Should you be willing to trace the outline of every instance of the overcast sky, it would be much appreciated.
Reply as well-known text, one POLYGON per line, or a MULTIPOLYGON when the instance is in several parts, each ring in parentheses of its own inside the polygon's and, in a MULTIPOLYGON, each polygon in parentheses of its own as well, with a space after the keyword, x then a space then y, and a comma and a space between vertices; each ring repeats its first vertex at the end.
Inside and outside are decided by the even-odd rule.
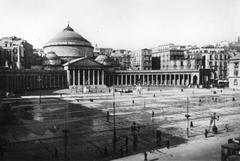
POLYGON ((52 38, 64 29, 69 21, 72 28, 95 46, 96 43, 99 47, 103 47, 117 49, 121 49, 136 50, 144 48, 150 48, 169 43, 184 45, 195 45, 202 46, 208 44, 214 44, 221 41, 236 41, 238 36, 240 36, 240 0, 0 0, 0 17, 1 22, 0 29, 0 37, 5 37, 16 36, 24 39, 33 45, 34 48, 42 48, 46 42, 52 38))

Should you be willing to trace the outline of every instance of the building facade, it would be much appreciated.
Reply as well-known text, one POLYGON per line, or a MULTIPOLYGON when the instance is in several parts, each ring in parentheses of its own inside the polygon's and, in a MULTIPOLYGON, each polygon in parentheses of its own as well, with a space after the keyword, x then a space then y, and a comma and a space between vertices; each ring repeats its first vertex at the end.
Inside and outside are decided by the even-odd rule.
POLYGON ((132 52, 131 56, 132 60, 131 62, 133 70, 152 70, 152 53, 151 49, 148 49, 144 48, 146 49, 137 50, 132 52))
POLYGON ((229 72, 228 78, 229 82, 229 88, 238 89, 240 89, 240 55, 237 55, 229 59, 229 66, 228 64, 229 72))
POLYGON ((0 40, 0 58, 1 58, 0 62, 0 66, 3 67, 13 69, 30 69, 31 67, 35 62, 34 63, 33 52, 33 46, 25 40, 14 36, 12 37, 4 37, 1 39, 0 40))

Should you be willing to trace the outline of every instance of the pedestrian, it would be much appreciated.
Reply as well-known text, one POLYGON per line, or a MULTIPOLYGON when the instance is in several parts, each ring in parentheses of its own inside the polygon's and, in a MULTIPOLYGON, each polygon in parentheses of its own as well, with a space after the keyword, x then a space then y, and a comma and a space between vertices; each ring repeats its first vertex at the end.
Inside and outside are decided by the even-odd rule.
POLYGON ((206 130, 205 128, 205 138, 207 138, 208 132, 207 128, 206 130))
POLYGON ((169 139, 168 141, 167 139, 167 147, 169 150, 170 143, 169 139))
POLYGON ((107 111, 107 121, 109 121, 109 115, 110 117, 109 111, 107 111))
POLYGON ((104 151, 104 155, 106 158, 108 154, 107 149, 105 146, 104 151))
POLYGON ((58 151, 56 147, 55 148, 55 159, 58 160, 59 158, 58 151))
POLYGON ((109 94, 111 91, 111 89, 109 89, 109 94))
POLYGON ((227 133, 229 130, 228 124, 225 125, 226 131, 227 133))
POLYGON ((161 131, 159 131, 159 139, 158 139, 160 143, 161 141, 161 131))
POLYGON ((127 138, 125 140, 125 144, 128 145, 128 136, 124 137, 127 138))
POLYGON ((152 96, 155 97, 155 94, 152 96))
POLYGON ((132 100, 133 105, 134 104, 134 100, 132 100))
POLYGON ((138 145, 138 135, 136 135, 135 139, 136 137, 136 145, 138 145))
POLYGON ((147 152, 145 150, 144 155, 144 161, 147 161, 147 152))
POLYGON ((152 117, 154 117, 154 111, 152 111, 152 117))
POLYGON ((190 123, 190 127, 193 127, 193 122, 191 121, 190 123))
POLYGON ((213 122, 213 116, 211 114, 210 123, 210 128, 213 122))
POLYGON ((120 157, 124 156, 123 155, 123 146, 121 146, 120 151, 120 157))

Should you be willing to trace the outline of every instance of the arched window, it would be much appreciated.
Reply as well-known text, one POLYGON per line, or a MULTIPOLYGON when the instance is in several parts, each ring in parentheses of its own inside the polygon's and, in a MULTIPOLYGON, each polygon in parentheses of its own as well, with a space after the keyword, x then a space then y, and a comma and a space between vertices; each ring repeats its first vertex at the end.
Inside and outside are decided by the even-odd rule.
POLYGON ((236 79, 234 79, 234 85, 238 85, 238 80, 236 79))

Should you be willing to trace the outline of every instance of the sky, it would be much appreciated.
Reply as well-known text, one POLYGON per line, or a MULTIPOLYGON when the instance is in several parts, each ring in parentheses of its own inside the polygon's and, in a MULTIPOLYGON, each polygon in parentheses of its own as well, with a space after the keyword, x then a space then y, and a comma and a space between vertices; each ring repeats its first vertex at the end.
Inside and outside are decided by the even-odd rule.
POLYGON ((201 46, 209 44, 215 44, 222 41, 237 41, 238 36, 240 36, 240 0, 0 0, 0 17, 1 22, 0 27, 0 37, 7 37, 16 36, 28 41, 35 48, 43 48, 44 44, 63 30, 67 25, 69 20, 70 26, 78 33, 90 42, 94 47, 97 43, 97 47, 106 48, 136 50, 147 48, 152 48, 169 43, 173 43, 177 45, 194 45, 201 46))

